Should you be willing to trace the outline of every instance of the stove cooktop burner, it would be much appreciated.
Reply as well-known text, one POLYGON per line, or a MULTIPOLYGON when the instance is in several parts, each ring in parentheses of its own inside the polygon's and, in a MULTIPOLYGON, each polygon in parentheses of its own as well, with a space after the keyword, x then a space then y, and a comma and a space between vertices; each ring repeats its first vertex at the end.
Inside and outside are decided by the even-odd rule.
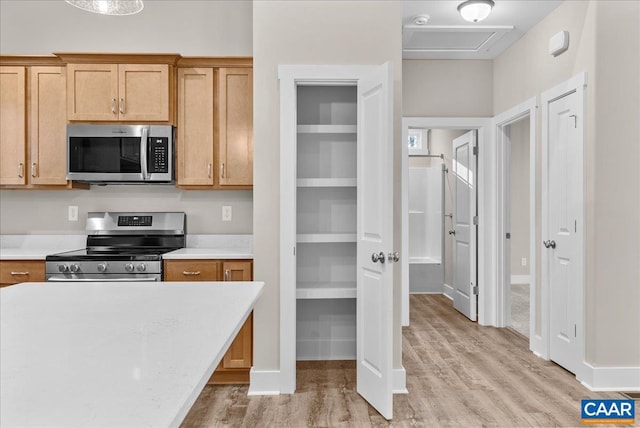
POLYGON ((95 261, 101 260, 108 261, 150 261, 161 260, 161 255, 174 250, 177 248, 137 248, 133 249, 103 250, 81 249, 48 255, 46 259, 49 261, 95 261))

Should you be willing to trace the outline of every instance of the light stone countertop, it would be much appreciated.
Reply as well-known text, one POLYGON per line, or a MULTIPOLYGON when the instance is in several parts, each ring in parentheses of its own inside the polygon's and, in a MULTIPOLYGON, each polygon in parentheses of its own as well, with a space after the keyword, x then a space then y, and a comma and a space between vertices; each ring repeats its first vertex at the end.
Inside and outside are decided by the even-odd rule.
MULTIPOLYGON (((0 260, 45 260, 46 256, 61 252, 86 248, 86 235, 0 235, 0 260)), ((164 255, 163 259, 253 259, 252 242, 252 235, 248 234, 225 235, 207 234, 187 234, 187 247, 164 255)))
POLYGON ((243 324, 263 290, 263 282, 234 282, 232 287, 226 282, 96 283, 24 283, 0 289, 0 397, 0 425, 27 427, 41 426, 58 427, 156 427, 179 426, 243 324))
POLYGON ((81 249, 86 247, 86 235, 0 235, 0 260, 45 260, 46 256, 52 254, 67 251, 81 249))

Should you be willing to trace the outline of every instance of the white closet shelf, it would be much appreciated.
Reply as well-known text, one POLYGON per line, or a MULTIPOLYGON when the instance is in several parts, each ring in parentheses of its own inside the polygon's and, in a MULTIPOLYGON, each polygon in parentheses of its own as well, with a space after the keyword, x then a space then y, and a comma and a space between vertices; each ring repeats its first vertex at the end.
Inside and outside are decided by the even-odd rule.
POLYGON ((297 299, 343 299, 356 298, 356 281, 351 282, 298 282, 297 284, 296 295, 297 299))
POLYGON ((357 187, 357 178, 297 178, 297 187, 357 187))
POLYGON ((317 125, 297 125, 297 132, 300 133, 313 134, 332 133, 355 134, 357 131, 357 125, 335 125, 331 124, 325 125, 315 124, 317 125))
POLYGON ((297 234, 297 243, 331 243, 352 242, 356 242, 356 233, 310 233, 308 234, 297 234))

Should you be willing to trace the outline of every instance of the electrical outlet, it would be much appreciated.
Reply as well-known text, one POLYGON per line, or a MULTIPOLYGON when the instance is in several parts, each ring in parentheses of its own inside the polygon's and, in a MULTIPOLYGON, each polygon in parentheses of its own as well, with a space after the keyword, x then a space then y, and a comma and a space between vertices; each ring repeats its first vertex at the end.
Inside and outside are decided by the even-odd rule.
POLYGON ((68 206, 68 221, 72 221, 77 222, 78 220, 78 206, 75 206, 71 205, 73 206, 68 206))
POLYGON ((527 260, 526 258, 522 258, 521 261, 521 266, 527 266, 527 260))
POLYGON ((232 207, 230 206, 223 206, 222 209, 222 221, 231 221, 232 219, 232 207))

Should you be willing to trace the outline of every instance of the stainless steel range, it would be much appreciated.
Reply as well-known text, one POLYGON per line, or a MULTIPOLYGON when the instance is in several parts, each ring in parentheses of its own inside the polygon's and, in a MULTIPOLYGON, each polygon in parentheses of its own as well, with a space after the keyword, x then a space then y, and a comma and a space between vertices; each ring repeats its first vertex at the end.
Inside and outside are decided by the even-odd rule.
POLYGON ((181 212, 89 212, 86 227, 87 235, 87 244, 85 249, 54 254, 46 257, 46 281, 147 281, 149 282, 163 280, 162 254, 185 247, 186 237, 186 214, 181 212))

